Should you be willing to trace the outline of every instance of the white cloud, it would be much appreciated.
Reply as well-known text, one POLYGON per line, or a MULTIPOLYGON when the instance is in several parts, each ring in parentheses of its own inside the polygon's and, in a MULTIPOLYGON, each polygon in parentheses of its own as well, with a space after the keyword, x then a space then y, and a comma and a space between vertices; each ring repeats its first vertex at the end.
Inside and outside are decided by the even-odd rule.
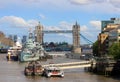
MULTIPOLYGON (((97 13, 106 13, 104 14, 108 13, 106 14, 112 14, 110 13, 115 14, 119 14, 120 12, 120 4, 119 6, 120 0, 70 0, 70 3, 74 5, 77 9, 78 10, 83 10, 89 12, 94 12, 95 11, 97 13)), ((73 9, 72 5, 71 8, 72 9, 73 9)))
POLYGON ((23 18, 12 16, 5 16, 1 18, 0 21, 1 22, 5 24, 9 24, 10 27, 24 27, 29 25, 24 21, 26 20, 21 19, 23 18))
POLYGON ((92 4, 105 2, 107 0, 70 0, 71 3, 77 5, 85 5, 92 4))
POLYGON ((66 34, 60 33, 58 34, 67 38, 71 38, 69 39, 73 38, 70 34, 66 34))
MULTIPOLYGON (((120 5, 119 7, 120 0, 0 0, 0 8, 12 7, 16 6, 15 7, 27 9, 35 8, 48 10, 65 11, 72 11, 76 10, 77 11, 82 11, 80 10, 84 11, 91 12, 95 11, 99 13, 110 13, 108 14, 112 13, 115 14, 113 13, 117 14, 115 13, 119 14, 120 12, 120 5)), ((40 17, 43 18, 44 18, 44 15, 41 14, 40 17)))
MULTIPOLYGON (((73 24, 71 23, 69 23, 65 21, 60 21, 62 22, 58 22, 60 23, 56 26, 45 26, 44 30, 53 30, 51 31, 58 30, 62 30, 67 31, 68 30, 72 30, 72 28, 73 24)), ((58 33, 58 35, 63 36, 67 38, 72 38, 71 34, 62 33, 58 33)))
POLYGON ((18 27, 16 28, 20 27, 18 28, 23 28, 34 27, 32 26, 39 24, 37 22, 39 21, 33 20, 29 20, 27 21, 20 17, 14 16, 5 16, 1 18, 0 19, 0 24, 7 25, 10 27, 18 27))
POLYGON ((39 2, 41 0, 24 0, 22 1, 29 2, 39 2))
POLYGON ((80 29, 81 29, 80 32, 84 37, 88 38, 89 36, 89 38, 94 37, 94 35, 90 33, 92 32, 88 30, 90 30, 86 25, 82 25, 80 29))
POLYGON ((84 32, 88 30, 88 27, 85 25, 84 25, 80 27, 80 30, 84 32))
POLYGON ((25 34, 27 35, 29 29, 32 28, 33 31, 36 25, 38 25, 38 21, 34 20, 29 20, 27 21, 20 17, 14 16, 5 16, 1 18, 0 19, 0 30, 4 32, 4 33, 8 35, 11 34, 16 34, 20 35, 25 34))
POLYGON ((46 18, 45 15, 41 14, 39 14, 39 15, 41 19, 45 19, 46 18))
POLYGON ((45 30, 72 30, 72 28, 73 24, 71 23, 69 23, 65 21, 60 21, 62 22, 58 22, 60 23, 56 26, 45 26, 45 30))
POLYGON ((91 1, 89 0, 70 0, 70 1, 72 4, 83 5, 89 4, 91 1))
POLYGON ((46 25, 45 30, 49 30, 53 31, 58 30, 62 30, 58 27, 56 26, 47 26, 46 25))
MULTIPOLYGON (((64 31, 71 30, 72 30, 73 23, 69 23, 65 21, 61 21, 58 26, 60 29, 61 30, 66 30, 64 31)), ((58 34, 67 38, 71 38, 70 39, 72 38, 71 34, 61 33, 58 34)))
POLYGON ((61 21, 59 24, 59 27, 64 30, 72 30, 73 23, 69 23, 65 21, 61 21))
POLYGON ((90 25, 97 30, 100 30, 101 28, 101 21, 90 21, 90 25))
MULTIPOLYGON (((91 41, 94 42, 97 38, 98 33, 100 33, 100 29, 101 29, 101 21, 98 21, 98 20, 91 20, 88 25, 83 25, 81 26, 81 33, 86 38, 91 41), (88 26, 88 25, 90 25, 88 26)), ((81 37, 81 40, 83 40, 84 41, 84 39, 81 37)))
POLYGON ((120 0, 109 0, 110 3, 114 6, 119 8, 120 6, 120 0))
POLYGON ((32 19, 27 21, 26 21, 29 27, 33 28, 38 25, 39 21, 32 19))

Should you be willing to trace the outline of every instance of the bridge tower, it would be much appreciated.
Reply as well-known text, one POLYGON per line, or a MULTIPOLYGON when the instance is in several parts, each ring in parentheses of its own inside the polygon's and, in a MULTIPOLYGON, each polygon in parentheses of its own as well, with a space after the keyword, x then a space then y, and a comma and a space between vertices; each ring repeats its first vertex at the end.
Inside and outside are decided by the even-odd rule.
POLYGON ((72 32, 73 36, 73 53, 77 53, 81 54, 80 41, 80 26, 81 25, 77 24, 77 21, 75 25, 74 24, 72 28, 73 34, 72 32))
POLYGON ((35 28, 35 38, 36 42, 38 42, 42 44, 43 42, 43 27, 40 23, 39 21, 39 23, 35 28))

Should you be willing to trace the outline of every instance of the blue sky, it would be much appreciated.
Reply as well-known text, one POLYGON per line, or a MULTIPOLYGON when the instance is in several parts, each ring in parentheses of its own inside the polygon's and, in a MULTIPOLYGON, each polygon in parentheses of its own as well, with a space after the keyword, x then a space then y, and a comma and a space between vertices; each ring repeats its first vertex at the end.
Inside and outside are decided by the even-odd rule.
MULTIPOLYGON (((6 34, 5 35, 13 34, 17 34, 19 36, 24 35, 28 35, 29 28, 32 28, 33 31, 35 27, 38 23, 40 20, 40 23, 44 26, 44 30, 70 30, 72 29, 72 25, 77 21, 81 28, 81 34, 85 36, 88 39, 94 42, 95 41, 97 40, 97 37, 100 32, 101 28, 101 20, 110 20, 110 18, 117 17, 115 18, 120 18, 120 0, 0 0, 0 31, 2 31, 6 34)), ((72 34, 45 34, 44 39, 45 42, 50 42, 52 41, 57 42, 61 42, 65 41, 71 43, 72 43, 72 34)), ((83 39, 81 38, 81 44, 88 43, 83 39)))

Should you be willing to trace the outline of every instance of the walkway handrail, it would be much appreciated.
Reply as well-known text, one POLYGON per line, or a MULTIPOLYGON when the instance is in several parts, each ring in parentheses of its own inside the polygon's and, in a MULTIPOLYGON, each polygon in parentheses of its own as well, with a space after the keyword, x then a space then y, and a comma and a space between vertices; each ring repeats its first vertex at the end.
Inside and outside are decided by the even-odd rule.
POLYGON ((91 62, 89 61, 82 61, 80 62, 76 62, 64 63, 55 64, 43 65, 43 67, 54 66, 60 66, 58 67, 69 66, 78 65, 82 65, 91 64, 91 62))

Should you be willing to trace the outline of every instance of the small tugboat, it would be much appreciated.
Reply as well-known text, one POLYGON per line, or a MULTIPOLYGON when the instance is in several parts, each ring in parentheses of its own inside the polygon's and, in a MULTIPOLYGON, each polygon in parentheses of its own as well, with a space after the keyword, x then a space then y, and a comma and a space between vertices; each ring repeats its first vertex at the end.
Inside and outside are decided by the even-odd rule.
POLYGON ((24 73, 26 76, 37 75, 42 75, 44 70, 44 69, 40 63, 41 62, 36 61, 33 61, 29 62, 25 68, 24 73))

